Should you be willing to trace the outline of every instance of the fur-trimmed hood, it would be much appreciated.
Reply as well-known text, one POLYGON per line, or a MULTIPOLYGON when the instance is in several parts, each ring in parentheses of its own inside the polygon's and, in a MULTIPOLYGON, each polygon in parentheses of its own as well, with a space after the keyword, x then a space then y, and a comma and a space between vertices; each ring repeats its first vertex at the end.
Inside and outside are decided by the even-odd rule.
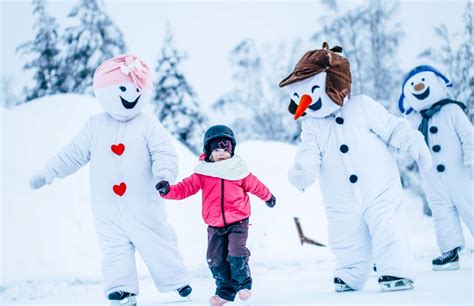
POLYGON ((200 161, 198 165, 195 167, 194 172, 200 174, 208 176, 221 178, 229 180, 238 180, 242 179, 246 177, 250 174, 246 161, 239 156, 235 155, 233 157, 226 160, 221 161, 217 162, 210 162, 200 161))

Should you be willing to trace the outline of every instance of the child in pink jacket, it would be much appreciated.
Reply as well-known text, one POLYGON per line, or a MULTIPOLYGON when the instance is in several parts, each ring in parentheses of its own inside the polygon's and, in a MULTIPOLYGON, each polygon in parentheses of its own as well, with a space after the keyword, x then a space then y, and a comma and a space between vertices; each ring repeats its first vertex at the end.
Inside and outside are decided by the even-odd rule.
POLYGON ((242 301, 250 298, 252 281, 248 261, 250 253, 246 246, 248 234, 248 219, 251 213, 249 197, 247 193, 250 192, 265 201, 267 206, 273 207, 277 201, 266 186, 250 173, 244 160, 238 156, 233 156, 236 143, 233 131, 228 127, 220 125, 209 128, 204 137, 204 153, 200 162, 195 168, 194 174, 175 185, 170 186, 168 181, 161 181, 155 186, 162 197, 166 199, 180 200, 193 195, 202 189, 202 217, 208 226, 208 239, 207 260, 217 287, 215 295, 211 297, 210 304, 214 306, 222 305, 227 302, 234 300, 237 293, 242 301))

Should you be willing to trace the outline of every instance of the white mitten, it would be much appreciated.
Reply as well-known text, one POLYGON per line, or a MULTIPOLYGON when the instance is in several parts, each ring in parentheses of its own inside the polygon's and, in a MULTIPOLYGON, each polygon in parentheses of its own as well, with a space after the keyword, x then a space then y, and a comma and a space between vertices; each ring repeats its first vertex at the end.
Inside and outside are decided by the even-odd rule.
POLYGON ((38 189, 46 185, 46 178, 41 174, 37 174, 30 178, 29 183, 29 184, 32 189, 38 189))
POLYGON ((42 170, 30 178, 29 183, 29 184, 32 189, 38 189, 42 187, 47 184, 49 184, 53 181, 54 177, 54 175, 45 170, 42 170))
POLYGON ((297 189, 302 192, 304 192, 305 188, 309 186, 316 180, 316 175, 313 173, 316 171, 304 171, 301 166, 297 163, 295 163, 295 164, 290 170, 288 176, 288 178, 291 184, 297 189))
POLYGON ((428 147, 427 146, 423 138, 420 133, 421 137, 417 137, 415 143, 414 143, 410 146, 409 153, 412 159, 416 161, 421 172, 424 172, 429 171, 432 165, 432 157, 428 147))

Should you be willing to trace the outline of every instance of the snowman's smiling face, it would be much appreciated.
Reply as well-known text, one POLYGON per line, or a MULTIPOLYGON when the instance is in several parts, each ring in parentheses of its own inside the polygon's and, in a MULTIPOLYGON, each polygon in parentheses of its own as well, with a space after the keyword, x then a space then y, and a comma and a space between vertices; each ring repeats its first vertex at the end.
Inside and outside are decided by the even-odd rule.
POLYGON ((406 81, 403 90, 405 98, 410 106, 415 110, 420 111, 429 108, 435 103, 447 97, 447 91, 445 81, 431 71, 425 71, 416 74, 406 81))
MULTIPOLYGON (((136 94, 134 93, 131 94, 133 95, 133 94, 137 95, 138 93, 138 96, 133 100, 133 96, 132 98, 132 100, 128 100, 122 96, 130 96, 132 95, 129 93, 127 93, 127 87, 123 85, 122 85, 118 87, 122 93, 119 96, 121 100, 123 107, 127 109, 133 109, 136 105, 141 96, 140 90, 137 88, 135 88, 136 94)), ((129 92, 131 91, 133 92, 133 88, 129 88, 129 92)))
POLYGON ((322 72, 312 77, 289 85, 287 87, 290 98, 289 112, 295 115, 294 117, 296 121, 300 116, 304 116, 307 114, 313 117, 323 118, 337 111, 340 107, 330 99, 326 92, 326 72, 322 72))
POLYGON ((123 84, 119 84, 97 89, 95 89, 95 95, 106 112, 110 114, 115 119, 123 121, 129 120, 137 115, 149 101, 151 96, 151 90, 147 88, 140 89, 133 83, 125 83, 123 84))

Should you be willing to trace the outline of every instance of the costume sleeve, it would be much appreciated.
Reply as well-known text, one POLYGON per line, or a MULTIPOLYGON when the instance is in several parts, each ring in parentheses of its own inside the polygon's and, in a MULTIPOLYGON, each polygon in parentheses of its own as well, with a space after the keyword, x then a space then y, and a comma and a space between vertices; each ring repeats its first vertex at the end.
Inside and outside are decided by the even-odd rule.
POLYGON ((78 135, 77 135, 53 157, 47 161, 44 173, 46 181, 49 185, 55 178, 62 178, 72 174, 88 163, 90 159, 90 151, 92 135, 92 124, 93 120, 91 117, 82 128, 78 135))
POLYGON ((449 106, 451 115, 452 124, 460 141, 462 146, 463 156, 463 161, 465 166, 471 166, 474 162, 474 136, 473 127, 471 123, 465 113, 456 105, 446 105, 445 107, 449 106))
POLYGON ((418 130, 413 128, 407 120, 389 113, 382 105, 371 98, 365 95, 362 101, 364 102, 362 107, 371 130, 383 141, 387 144, 400 150, 406 153, 410 153, 421 146, 425 146, 423 135, 418 130))
POLYGON ((152 163, 152 172, 154 176, 158 181, 163 180, 169 181, 171 183, 175 182, 178 172, 178 157, 176 151, 166 130, 158 120, 153 119, 148 126, 146 136, 147 144, 152 163))
POLYGON ((290 170, 288 176, 290 183, 296 188, 302 191, 307 187, 314 183, 318 177, 321 164, 321 152, 317 137, 312 125, 315 122, 305 119, 302 124, 301 141, 297 148, 297 152, 295 157, 294 164, 290 170))

